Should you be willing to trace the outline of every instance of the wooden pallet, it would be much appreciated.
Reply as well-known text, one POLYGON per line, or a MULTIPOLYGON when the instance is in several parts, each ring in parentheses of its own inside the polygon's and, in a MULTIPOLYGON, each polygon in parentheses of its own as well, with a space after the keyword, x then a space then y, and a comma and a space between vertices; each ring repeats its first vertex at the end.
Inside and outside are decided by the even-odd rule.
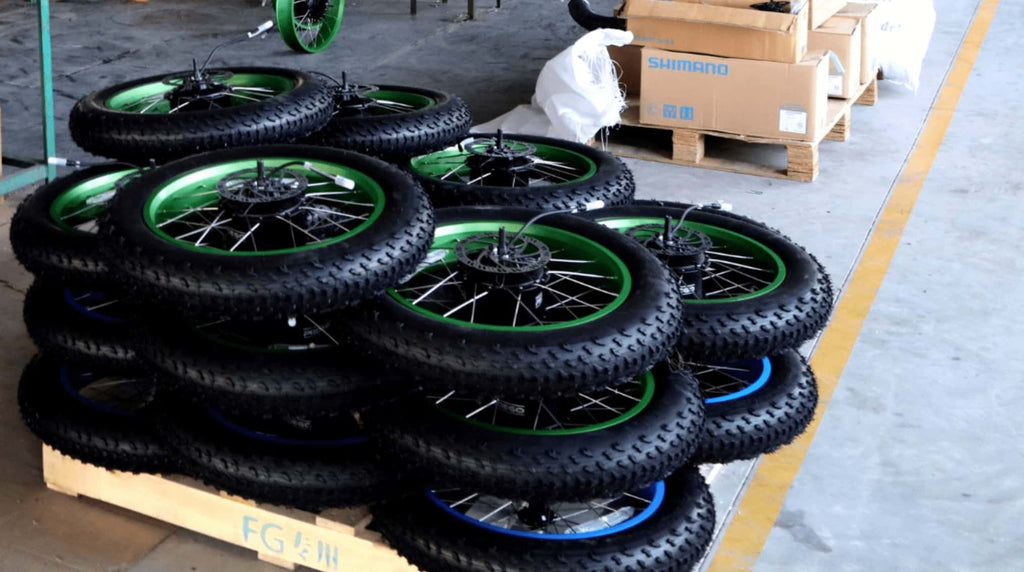
POLYGON ((293 570, 299 565, 322 571, 348 571, 413 572, 418 570, 384 543, 379 533, 367 528, 372 518, 366 507, 351 509, 334 509, 318 514, 287 508, 264 505, 222 493, 188 478, 112 471, 77 461, 43 445, 43 478, 50 489, 74 496, 85 496, 127 509, 211 537, 256 551, 259 559, 293 570))
MULTIPOLYGON (((620 125, 608 132, 607 150, 619 156, 739 173, 806 182, 814 181, 819 172, 819 141, 810 142, 749 136, 712 131, 645 125, 639 123, 639 106, 635 98, 629 100, 629 107, 623 114, 620 125), (752 157, 736 157, 744 153, 711 154, 707 149, 709 140, 720 139, 784 147, 786 151, 786 168, 781 168, 756 162, 752 157)), ((860 86, 856 97, 848 100, 829 99, 826 131, 822 139, 837 141, 849 140, 851 129, 851 109, 854 104, 873 105, 877 102, 878 79, 860 86)))

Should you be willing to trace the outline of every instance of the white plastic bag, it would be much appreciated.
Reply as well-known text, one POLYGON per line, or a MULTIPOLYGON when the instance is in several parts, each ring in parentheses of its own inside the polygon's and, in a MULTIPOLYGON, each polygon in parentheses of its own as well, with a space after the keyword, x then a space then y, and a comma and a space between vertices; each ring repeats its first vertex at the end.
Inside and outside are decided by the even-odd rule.
POLYGON ((489 132, 500 128, 510 132, 550 136, 580 142, 588 142, 603 127, 618 124, 626 101, 619 87, 617 73, 607 50, 608 45, 626 45, 632 41, 632 33, 620 30, 600 29, 588 33, 571 46, 547 62, 539 74, 531 106, 520 106, 508 113, 472 130, 478 132, 489 132))
POLYGON ((936 14, 932 0, 879 0, 878 19, 880 27, 874 36, 878 39, 876 49, 884 78, 915 91, 918 89, 923 61, 927 51, 936 21, 936 14))

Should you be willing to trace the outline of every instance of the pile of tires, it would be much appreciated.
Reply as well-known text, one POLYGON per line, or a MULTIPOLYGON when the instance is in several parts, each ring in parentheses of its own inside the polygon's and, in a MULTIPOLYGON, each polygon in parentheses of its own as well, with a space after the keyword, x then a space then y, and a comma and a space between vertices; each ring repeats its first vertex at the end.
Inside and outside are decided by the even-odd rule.
MULTIPOLYGON (((747 458, 772 451, 794 439, 810 422, 817 398, 813 377, 795 348, 823 327, 833 297, 827 276, 812 257, 777 232, 747 219, 708 207, 635 201, 633 177, 621 161, 596 149, 558 140, 498 133, 423 142, 410 122, 394 140, 385 124, 355 128, 335 113, 335 132, 396 163, 337 148, 253 140, 242 132, 267 122, 225 118, 225 138, 188 139, 189 130, 145 138, 146 127, 103 120, 90 124, 92 140, 122 162, 160 155, 160 167, 114 163, 83 170, 44 186, 21 204, 10 234, 17 258, 37 277, 25 301, 25 324, 42 352, 26 368, 18 389, 22 414, 29 427, 47 444, 82 461, 125 471, 187 474, 243 498, 307 509, 372 504, 375 528, 404 556, 424 570, 685 569, 697 563, 711 541, 715 519, 712 497, 696 465, 747 458), (219 149, 237 139, 255 145, 219 149)), ((372 116, 373 95, 414 108, 420 101, 342 82, 341 90, 372 116)), ((177 84, 163 80, 135 94, 148 105, 169 106, 178 101, 152 97, 177 84)), ((443 115, 458 125, 464 111, 454 104, 443 115)), ((412 122, 417 111, 395 106, 396 115, 412 122)), ((119 96, 90 97, 109 106, 119 96)), ((190 122, 210 109, 181 114, 190 122)), ((242 72, 216 81, 241 81, 242 72)), ((257 110, 242 104, 228 113, 257 110)))
POLYGON ((305 143, 355 151, 396 161, 443 148, 459 141, 473 124, 467 105, 456 96, 429 89, 390 85, 375 86, 338 81, 324 74, 271 67, 231 67, 212 69, 203 68, 147 77, 111 86, 81 98, 71 110, 69 128, 75 143, 92 154, 134 164, 163 163, 207 151, 233 147, 290 143, 305 143))
POLYGON ((45 442, 74 457, 106 467, 138 472, 183 472, 241 496, 310 509, 373 502, 396 481, 381 470, 355 411, 400 396, 406 385, 368 357, 349 350, 340 328, 339 310, 377 296, 414 271, 426 254, 434 232, 433 211, 416 182, 395 166, 349 151, 293 145, 237 148, 203 153, 148 170, 111 165, 86 169, 41 188, 21 204, 12 224, 12 242, 19 260, 37 276, 24 304, 26 327, 43 352, 25 369, 18 396, 26 423, 45 442))

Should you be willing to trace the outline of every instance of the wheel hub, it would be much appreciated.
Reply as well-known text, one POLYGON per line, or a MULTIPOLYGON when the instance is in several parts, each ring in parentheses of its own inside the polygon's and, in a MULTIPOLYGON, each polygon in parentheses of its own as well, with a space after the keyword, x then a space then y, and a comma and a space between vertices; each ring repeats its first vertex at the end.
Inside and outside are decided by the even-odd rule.
POLYGON ((515 186, 521 175, 533 169, 535 164, 533 156, 536 152, 536 147, 520 141, 506 142, 503 133, 499 130, 496 138, 477 138, 462 143, 462 149, 470 155, 465 162, 470 169, 470 177, 483 183, 486 176, 486 184, 494 186, 515 186))
POLYGON ((714 244, 707 235, 683 226, 666 215, 664 225, 652 224, 642 225, 629 229, 625 234, 643 244, 646 248, 669 266, 680 278, 686 294, 692 294, 699 298, 703 297, 702 271, 710 264, 707 254, 714 244))
POLYGON ((223 96, 231 91, 230 87, 223 83, 233 75, 229 72, 220 71, 212 72, 195 68, 191 75, 165 78, 164 83, 176 86, 167 96, 171 109, 175 109, 179 112, 184 111, 191 111, 193 107, 199 107, 203 105, 202 109, 207 109, 209 101, 223 96))
POLYGON ((302 204, 308 183, 306 178, 301 173, 286 169, 276 169, 268 173, 261 159, 255 169, 248 169, 235 172, 220 180, 217 184, 221 208, 237 217, 254 217, 258 218, 291 214, 302 204))
POLYGON ((707 235, 679 225, 669 217, 666 217, 664 225, 651 224, 634 227, 626 232, 627 236, 639 241, 649 250, 655 254, 671 268, 680 270, 699 269, 707 265, 707 252, 712 246, 712 241, 707 235))
POLYGON ((335 88, 335 113, 345 115, 358 115, 376 104, 376 100, 366 95, 366 94, 380 90, 377 86, 366 84, 356 84, 347 82, 347 74, 343 71, 341 85, 335 88))
POLYGON ((327 0, 305 0, 306 10, 303 14, 296 14, 296 16, 304 16, 313 23, 318 23, 324 16, 330 6, 330 2, 327 0))
POLYGON ((517 516, 521 522, 532 529, 543 529, 557 518, 557 514, 544 502, 535 502, 531 501, 526 503, 526 505, 517 512, 517 516))
POLYGON ((532 237, 522 236, 509 240, 505 228, 501 227, 498 233, 486 233, 472 236, 457 243, 455 249, 458 262, 464 276, 472 283, 486 287, 523 290, 540 283, 545 278, 547 266, 551 259, 550 249, 542 242, 532 237), (470 251, 469 245, 480 243, 488 246, 470 251))

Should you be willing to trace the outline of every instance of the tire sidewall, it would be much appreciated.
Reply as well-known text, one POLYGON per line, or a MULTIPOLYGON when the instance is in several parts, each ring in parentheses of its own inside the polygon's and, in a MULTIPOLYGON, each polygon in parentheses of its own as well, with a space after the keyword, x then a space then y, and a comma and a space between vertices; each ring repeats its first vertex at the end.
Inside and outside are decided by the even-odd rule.
POLYGON ((798 352, 791 349, 779 353, 769 357, 771 371, 768 379, 764 385, 756 391, 744 397, 716 403, 705 403, 705 416, 709 420, 757 411, 763 414, 774 410, 779 399, 784 397, 795 388, 799 386, 805 377, 805 365, 798 352))
MULTIPOLYGON (((503 351, 535 354, 543 351, 543 347, 577 348, 597 340, 608 343, 630 325, 645 326, 652 309, 652 300, 667 300, 675 315, 666 316, 666 322, 677 323, 681 309, 678 303, 679 294, 667 268, 640 244, 615 232, 590 222, 568 215, 552 215, 539 223, 577 234, 595 242, 609 250, 626 265, 633 284, 626 300, 612 312, 585 324, 542 331, 492 331, 443 322, 438 318, 427 316, 406 307, 388 294, 365 306, 352 325, 355 335, 372 346, 376 343, 367 339, 366 330, 358 329, 361 323, 374 322, 387 329, 397 328, 406 336, 416 333, 420 339, 429 340, 443 351, 443 356, 462 358, 450 361, 446 367, 460 367, 459 363, 465 363, 465 372, 471 373, 483 363, 470 363, 480 355, 480 350, 499 348, 503 351)), ((437 211, 437 226, 464 221, 487 220, 501 220, 524 222, 536 215, 538 211, 508 207, 456 207, 437 211)), ((633 370, 621 375, 608 374, 607 378, 591 380, 590 387, 606 385, 618 379, 627 379, 647 369, 651 364, 625 364, 633 370)), ((428 357, 422 354, 403 358, 421 362, 428 357)), ((524 386, 521 395, 529 395, 535 388, 524 386)), ((668 335, 672 343, 676 340, 677 331, 668 335)), ((502 372, 491 372, 499 376, 502 372)))
MULTIPOLYGON (((290 272, 317 272, 337 261, 350 261, 369 252, 381 249, 392 238, 411 227, 429 206, 420 189, 399 170, 379 160, 348 151, 301 146, 262 146, 215 151, 174 162, 132 182, 112 202, 101 224, 100 249, 112 266, 137 285, 156 292, 174 291, 173 297, 179 298, 197 290, 214 297, 234 296, 265 298, 267 292, 281 296, 291 295, 288 285, 269 280, 262 283, 266 289, 260 294, 252 292, 251 276, 284 277, 290 272), (193 251, 160 237, 148 226, 143 217, 143 210, 149 198, 167 183, 192 171, 227 161, 274 156, 330 161, 355 169, 374 179, 384 194, 384 208, 374 223, 350 238, 318 248, 260 256, 245 256, 193 251), (185 277, 178 275, 175 269, 190 268, 192 275, 185 277), (149 265, 150 260, 159 261, 159 265, 149 265)), ((366 274, 372 276, 388 269, 383 263, 358 267, 366 274)), ((394 254, 408 264, 418 253, 402 251, 394 254)), ((354 273, 332 276, 336 280, 358 280, 354 273)), ((313 314, 333 308, 304 308, 313 314)))
MULTIPOLYGON (((411 548, 420 554, 406 554, 414 563, 455 570, 482 570, 505 567, 513 569, 528 562, 539 570, 567 569, 572 561, 593 563, 587 570, 633 569, 623 566, 619 557, 629 554, 641 560, 652 547, 679 548, 674 542, 665 547, 665 541, 685 530, 684 537, 705 548, 710 541, 713 523, 701 522, 700 515, 704 510, 713 513, 710 493, 705 482, 695 468, 684 468, 665 480, 665 498, 657 511, 645 520, 623 531, 606 536, 571 541, 543 540, 511 536, 487 530, 452 516, 422 493, 388 507, 386 519, 402 519, 405 530, 410 531, 419 523, 430 526, 429 535, 412 539, 398 537, 386 521, 379 524, 389 542, 403 548, 411 548), (430 559, 423 558, 425 552, 430 553, 430 559)), ((681 568, 680 563, 653 559, 645 566, 634 569, 669 570, 681 568), (651 567, 657 561, 661 566, 651 567)), ((701 554, 692 554, 688 565, 701 554)))
MULTIPOLYGON (((543 475, 552 463, 573 463, 584 473, 590 468, 601 473, 604 464, 615 464, 610 458, 619 456, 642 440, 659 445, 633 450, 639 456, 643 456, 645 465, 657 466, 662 472, 650 480, 663 478, 684 463, 696 449, 703 426, 702 402, 696 380, 686 373, 669 373, 666 368, 658 368, 652 402, 633 417, 609 428, 573 435, 534 435, 514 434, 471 424, 442 411, 423 400, 423 406, 379 419, 387 428, 380 434, 384 444, 396 461, 421 465, 424 470, 461 486, 486 489, 489 493, 514 495, 525 489, 523 481, 536 471, 543 475), (418 452, 411 442, 435 443, 430 449, 434 454, 443 446, 443 459, 430 454, 416 460, 418 452), (685 420, 686 428, 681 434, 672 429, 680 419, 685 420), (539 462, 526 469, 521 463, 532 458, 539 462), (583 458, 582 451, 589 452, 595 459, 583 458), (673 443, 667 438, 678 437, 681 443, 673 443), (443 469, 433 468, 439 463, 445 464, 443 469)), ((585 490, 572 492, 551 490, 548 494, 595 496, 601 493, 585 490)), ((638 476, 652 471, 635 470, 638 476)), ((647 483, 631 483, 639 486, 647 483)))
POLYGON ((101 282, 106 275, 106 266, 101 259, 96 235, 73 232, 59 226, 51 215, 51 208, 55 200, 68 190, 87 181, 106 174, 127 169, 127 165, 100 165, 71 173, 37 189, 20 204, 12 219, 11 230, 12 247, 19 260, 33 273, 43 274, 56 278, 65 278, 69 275, 77 275, 85 280, 101 282), (37 246, 42 246, 47 250, 61 251, 67 257, 88 262, 65 268, 51 268, 52 262, 39 260, 32 254, 37 246))
MULTIPOLYGON (((150 76, 121 83, 94 92, 80 99, 72 112, 79 114, 95 114, 101 116, 110 116, 129 121, 144 130, 147 125, 165 127, 168 123, 169 114, 142 114, 115 110, 106 106, 105 102, 117 94, 144 84, 160 82, 169 77, 192 74, 186 70, 150 76)), ((287 78, 295 82, 291 90, 271 99, 207 111, 191 111, 178 117, 201 120, 205 119, 230 120, 234 117, 247 116, 252 110, 262 106, 278 104, 284 99, 293 99, 295 94, 301 95, 310 90, 309 86, 319 86, 317 80, 310 74, 292 69, 271 67, 243 67, 224 68, 234 74, 251 74, 274 75, 287 78)), ((221 67, 213 70, 220 71, 221 67)))
MULTIPOLYGON (((635 191, 635 185, 627 166, 615 156, 590 146, 564 140, 532 135, 504 134, 505 139, 552 146, 571 151, 584 156, 595 164, 596 170, 592 176, 580 181, 551 185, 541 185, 522 187, 502 187, 483 185, 469 185, 444 181, 422 175, 414 170, 410 163, 406 163, 406 168, 440 206, 454 206, 465 203, 454 198, 465 192, 470 192, 475 196, 502 197, 503 201, 513 201, 517 203, 533 203, 537 206, 558 200, 565 200, 575 194, 585 195, 596 189, 609 189, 616 193, 603 198, 607 204, 625 204, 631 200, 635 191)), ((498 134, 482 133, 472 133, 471 138, 493 138, 498 134)), ((496 204, 496 199, 488 204, 496 204)))
MULTIPOLYGON (((687 314, 694 313, 710 317, 719 315, 759 313, 782 304, 788 304, 797 298, 804 296, 817 283, 822 270, 813 258, 803 249, 768 227, 745 218, 705 209, 695 209, 688 214, 686 220, 717 227, 734 232, 759 242, 777 255, 784 265, 786 275, 782 283, 770 292, 743 301, 704 302, 700 304, 691 304, 686 302, 687 314)), ((679 217, 692 205, 654 201, 639 201, 634 205, 597 210, 580 215, 595 221, 626 216, 646 216, 663 219, 667 215, 679 217)))

